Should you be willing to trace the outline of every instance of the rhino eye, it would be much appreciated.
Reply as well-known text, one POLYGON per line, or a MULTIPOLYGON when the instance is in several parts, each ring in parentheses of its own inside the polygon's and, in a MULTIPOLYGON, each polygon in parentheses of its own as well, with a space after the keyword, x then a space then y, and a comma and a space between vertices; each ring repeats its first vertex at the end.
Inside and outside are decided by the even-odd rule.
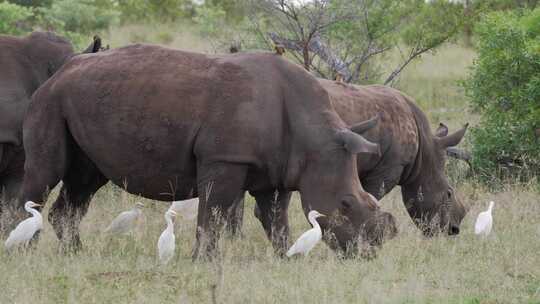
POLYGON ((452 191, 451 190, 447 190, 447 198, 450 199, 452 198, 452 191))

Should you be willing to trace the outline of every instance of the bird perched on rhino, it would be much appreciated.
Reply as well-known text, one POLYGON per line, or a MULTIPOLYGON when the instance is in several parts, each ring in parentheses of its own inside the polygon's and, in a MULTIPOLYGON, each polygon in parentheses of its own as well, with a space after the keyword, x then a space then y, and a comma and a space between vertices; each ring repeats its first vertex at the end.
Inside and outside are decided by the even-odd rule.
POLYGON ((305 256, 309 253, 322 238, 322 232, 321 228, 316 219, 317 217, 326 216, 322 214, 315 210, 311 210, 308 214, 308 219, 311 224, 313 228, 303 233, 297 240, 290 248, 286 253, 287 257, 290 257, 297 254, 301 254, 305 256))
POLYGON ((25 246, 32 239, 36 232, 40 231, 43 227, 43 223, 42 216, 39 211, 32 208, 42 206, 31 201, 25 202, 24 208, 26 211, 32 214, 32 217, 24 220, 16 226, 14 230, 10 232, 8 238, 5 242, 5 246, 6 250, 10 250, 16 247, 21 245, 25 246))
POLYGON ((118 234, 123 234, 128 233, 135 228, 138 220, 142 214, 142 208, 145 206, 141 203, 137 202, 134 208, 128 211, 125 211, 119 214, 104 231, 105 233, 118 234))
POLYGON ((274 48, 276 52, 276 54, 280 55, 280 56, 284 54, 285 52, 285 47, 281 44, 276 44, 274 48))

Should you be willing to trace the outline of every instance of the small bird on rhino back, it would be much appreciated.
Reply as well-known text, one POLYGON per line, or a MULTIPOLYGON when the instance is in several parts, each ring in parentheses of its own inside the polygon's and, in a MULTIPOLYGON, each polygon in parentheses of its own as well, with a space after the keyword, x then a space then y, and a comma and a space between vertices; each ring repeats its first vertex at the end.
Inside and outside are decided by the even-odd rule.
POLYGON ((142 210, 141 209, 145 206, 141 203, 137 202, 134 208, 128 211, 124 211, 117 216, 105 230, 104 232, 114 234, 123 234, 128 233, 135 228, 138 220, 142 214, 142 210))
POLYGON ((487 237, 490 233, 491 232, 493 223, 492 210, 494 206, 494 202, 490 201, 488 209, 486 211, 479 213, 475 225, 475 234, 480 236, 487 237))

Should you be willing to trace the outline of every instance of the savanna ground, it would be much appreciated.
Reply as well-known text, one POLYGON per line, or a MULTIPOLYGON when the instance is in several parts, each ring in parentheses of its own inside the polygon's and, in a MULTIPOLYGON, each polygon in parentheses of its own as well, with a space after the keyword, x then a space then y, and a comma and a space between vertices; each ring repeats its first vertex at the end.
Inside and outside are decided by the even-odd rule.
MULTIPOLYGON (((222 240, 222 258, 213 263, 191 262, 191 252, 194 242, 195 223, 178 221, 176 225, 177 247, 175 259, 166 267, 157 266, 156 241, 165 226, 163 216, 167 203, 145 201, 144 217, 136 231, 129 236, 107 237, 101 232, 119 212, 132 208, 137 198, 108 185, 96 195, 81 226, 84 250, 76 255, 58 254, 58 243, 51 226, 46 222, 41 240, 35 251, 13 256, 0 251, 0 303, 213 303, 378 303, 540 303, 540 207, 537 189, 532 186, 503 185, 498 192, 493 192, 465 178, 467 167, 452 160, 449 166, 451 177, 465 205, 470 209, 462 224, 461 234, 457 237, 441 236, 426 240, 414 226, 406 213, 398 188, 382 200, 382 208, 396 215, 400 235, 387 243, 374 260, 341 260, 321 242, 307 259, 283 260, 275 257, 262 229, 253 215, 254 200, 247 196, 243 236, 240 240, 222 240), (495 200, 493 233, 487 240, 480 240, 472 233, 476 214, 486 208, 489 200, 495 200)), ((413 97, 428 114, 434 127, 440 121, 446 122, 453 130, 468 121, 475 123, 477 119, 468 111, 467 102, 456 81, 464 77, 475 53, 456 45, 446 45, 435 56, 427 55, 406 70, 397 86, 413 97)), ((163 30, 123 27, 107 38, 113 47, 141 40, 168 44, 175 47, 200 51, 211 51, 210 45, 191 34, 183 34, 181 30, 155 34, 163 30)), ((295 196, 289 213, 293 240, 310 227, 301 211, 299 197, 295 196)), ((56 196, 54 192, 48 201, 48 207, 56 196)))

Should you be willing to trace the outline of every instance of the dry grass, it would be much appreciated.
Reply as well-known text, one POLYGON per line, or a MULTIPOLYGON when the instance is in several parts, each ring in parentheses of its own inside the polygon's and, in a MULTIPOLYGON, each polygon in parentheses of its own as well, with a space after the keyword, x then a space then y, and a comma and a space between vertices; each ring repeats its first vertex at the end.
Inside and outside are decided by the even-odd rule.
MULTIPOLYGON (((58 243, 48 223, 36 250, 19 255, 8 255, 0 250, 0 303, 212 303, 212 286, 215 285, 216 303, 507 303, 540 303, 540 206, 537 192, 527 187, 510 187, 503 192, 493 193, 461 180, 457 189, 470 210, 462 225, 462 233, 457 237, 442 236, 426 240, 414 226, 405 212, 398 189, 383 199, 383 208, 393 213, 398 219, 400 233, 395 239, 387 243, 375 260, 340 260, 323 244, 318 245, 307 259, 283 260, 276 258, 259 224, 252 214, 253 200, 247 199, 243 240, 222 240, 222 258, 217 263, 191 263, 191 252, 194 241, 195 223, 176 223, 177 249, 175 260, 167 267, 158 267, 156 247, 157 240, 165 225, 163 214, 168 207, 167 203, 147 201, 143 220, 133 235, 118 237, 105 237, 101 232, 119 212, 131 208, 137 199, 111 186, 104 187, 93 200, 91 207, 81 226, 85 249, 77 255, 62 255, 57 252, 58 243), (479 240, 472 232, 475 215, 487 206, 488 200, 496 200, 494 232, 487 240, 479 240)), ((454 127, 475 118, 466 112, 466 101, 454 81, 464 76, 465 68, 472 60, 473 52, 449 45, 435 56, 427 56, 406 71, 398 86, 416 99, 435 124, 440 118, 454 127)), ((109 37, 112 47, 135 41, 160 42, 175 47, 208 52, 209 45, 190 34, 178 34, 181 30, 166 30, 158 28, 135 27, 119 29, 109 37)), ((290 212, 292 238, 297 237, 310 226, 301 212, 299 200, 295 195, 290 212)))
MULTIPOLYGON (((36 251, 20 255, 10 256, 0 253, 1 285, 0 303, 98 303, 212 303, 211 286, 217 283, 216 298, 219 303, 508 303, 540 303, 540 206, 535 192, 526 188, 515 188, 496 194, 491 194, 482 189, 473 189, 471 185, 464 185, 459 189, 471 209, 462 226, 462 234, 458 237, 443 236, 426 240, 413 225, 404 210, 399 193, 395 191, 383 200, 383 207, 398 217, 400 236, 386 244, 377 259, 371 261, 359 260, 340 260, 323 244, 318 245, 308 258, 285 261, 273 256, 271 247, 258 223, 252 214, 253 200, 248 198, 243 240, 222 240, 223 254, 220 264, 190 262, 195 223, 177 223, 177 256, 169 266, 163 267, 157 265, 156 248, 157 239, 164 226, 163 214, 167 207, 164 203, 147 203, 144 220, 133 235, 120 237, 106 237, 100 233, 118 212, 131 208, 137 198, 125 194, 110 186, 100 191, 82 225, 85 248, 80 254, 68 256, 57 254, 57 241, 48 223, 36 251), (496 201, 494 234, 487 240, 480 240, 472 233, 474 217, 492 199, 496 201), (221 280, 219 273, 220 266, 223 270, 221 280)), ((290 214, 293 238, 309 228, 301 211, 299 200, 295 197, 290 214)))

